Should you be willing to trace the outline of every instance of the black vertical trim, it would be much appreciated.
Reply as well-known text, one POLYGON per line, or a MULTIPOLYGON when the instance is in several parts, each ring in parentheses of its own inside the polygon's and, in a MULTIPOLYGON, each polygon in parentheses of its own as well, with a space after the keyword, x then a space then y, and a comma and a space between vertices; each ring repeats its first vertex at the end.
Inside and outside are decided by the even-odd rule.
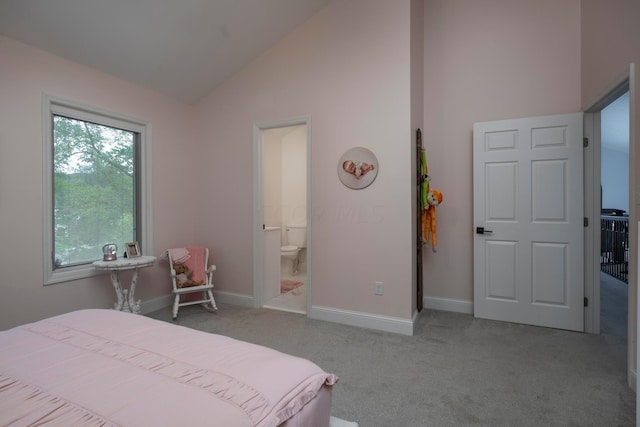
POLYGON ((421 188, 423 180, 422 171, 422 139, 421 130, 417 128, 416 139, 416 220, 417 224, 416 237, 416 249, 417 281, 417 292, 416 296, 417 310, 420 312, 423 308, 423 280, 422 249, 423 245, 422 240, 422 218, 421 195, 421 188))

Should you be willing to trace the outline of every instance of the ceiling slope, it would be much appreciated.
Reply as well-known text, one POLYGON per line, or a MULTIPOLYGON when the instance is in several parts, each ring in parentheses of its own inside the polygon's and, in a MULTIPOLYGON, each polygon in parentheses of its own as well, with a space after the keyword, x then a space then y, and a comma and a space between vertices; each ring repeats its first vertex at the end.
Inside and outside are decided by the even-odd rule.
POLYGON ((0 5, 0 34, 74 61, 103 71, 189 103, 197 101, 313 15, 325 4, 326 0, 61 0, 1 0, 0 5))

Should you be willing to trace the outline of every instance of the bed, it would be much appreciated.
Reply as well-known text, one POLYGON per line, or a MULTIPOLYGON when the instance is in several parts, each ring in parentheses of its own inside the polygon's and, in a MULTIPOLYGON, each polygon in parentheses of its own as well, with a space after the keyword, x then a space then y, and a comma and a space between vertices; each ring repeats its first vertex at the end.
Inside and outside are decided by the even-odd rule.
POLYGON ((309 360, 292 356, 264 347, 128 313, 112 310, 89 309, 72 312, 0 332, 0 425, 23 426, 31 425, 134 426, 287 426, 329 426, 332 386, 339 380, 335 375, 325 372, 309 360))

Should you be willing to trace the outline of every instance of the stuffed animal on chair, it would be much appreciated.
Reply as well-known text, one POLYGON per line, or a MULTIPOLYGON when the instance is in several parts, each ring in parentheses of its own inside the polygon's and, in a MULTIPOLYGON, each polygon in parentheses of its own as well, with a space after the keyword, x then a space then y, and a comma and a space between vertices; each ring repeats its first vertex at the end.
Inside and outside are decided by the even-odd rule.
POLYGON ((176 282, 176 286, 179 288, 203 285, 203 283, 198 283, 193 280, 193 273, 186 265, 182 264, 175 264, 176 282))
POLYGON ((437 237, 436 214, 436 206, 442 203, 443 199, 442 193, 436 189, 428 191, 427 198, 428 206, 423 210, 422 226, 423 230, 422 231, 424 244, 428 246, 430 238, 432 241, 432 249, 435 253, 437 250, 437 237))

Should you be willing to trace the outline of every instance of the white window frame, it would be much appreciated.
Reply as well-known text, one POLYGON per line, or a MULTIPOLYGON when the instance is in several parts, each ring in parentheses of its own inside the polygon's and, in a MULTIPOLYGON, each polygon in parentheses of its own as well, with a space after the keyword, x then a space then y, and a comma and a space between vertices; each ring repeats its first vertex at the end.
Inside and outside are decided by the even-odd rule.
POLYGON ((80 120, 93 122, 134 132, 139 134, 140 148, 139 174, 140 182, 139 202, 140 210, 140 224, 136 224, 141 230, 140 245, 143 254, 149 254, 153 251, 151 184, 151 127, 150 123, 105 110, 56 97, 45 93, 43 99, 43 261, 44 285, 65 282, 95 276, 102 273, 95 270, 91 263, 54 269, 53 258, 53 115, 61 115, 80 120))

